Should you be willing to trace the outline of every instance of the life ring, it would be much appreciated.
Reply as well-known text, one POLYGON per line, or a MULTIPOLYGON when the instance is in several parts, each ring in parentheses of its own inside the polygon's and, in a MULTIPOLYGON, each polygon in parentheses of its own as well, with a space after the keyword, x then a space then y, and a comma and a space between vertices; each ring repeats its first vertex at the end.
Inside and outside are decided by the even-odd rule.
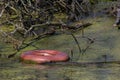
POLYGON ((20 57, 22 58, 22 60, 28 61, 32 61, 36 63, 40 63, 53 62, 66 61, 69 59, 69 56, 65 53, 55 50, 30 50, 32 51, 23 52, 20 57))

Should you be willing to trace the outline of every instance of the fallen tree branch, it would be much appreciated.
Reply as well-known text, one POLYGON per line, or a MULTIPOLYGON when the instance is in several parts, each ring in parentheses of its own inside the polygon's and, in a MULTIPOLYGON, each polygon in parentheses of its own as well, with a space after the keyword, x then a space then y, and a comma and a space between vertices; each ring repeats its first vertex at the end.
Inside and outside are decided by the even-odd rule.
MULTIPOLYGON (((93 24, 89 23, 86 23, 78 25, 73 26, 65 24, 59 23, 54 23, 50 22, 52 23, 46 23, 40 24, 32 25, 32 28, 37 27, 44 27, 53 26, 57 26, 55 27, 60 26, 61 28, 61 26, 68 29, 77 29, 81 28, 81 30, 83 26, 84 28, 89 26, 93 24)), ((30 28, 30 30, 31 30, 31 29, 30 28)))
POLYGON ((18 52, 31 45, 32 45, 32 43, 36 42, 36 41, 45 37, 49 35, 51 33, 46 33, 42 34, 37 37, 33 39, 28 43, 24 43, 22 44, 26 46, 23 46, 21 45, 18 50, 18 51, 15 52, 9 55, 8 54, 8 58, 11 58, 15 56, 18 52))
POLYGON ((47 30, 48 26, 52 26, 54 29, 58 28, 67 29, 74 30, 78 29, 82 29, 86 27, 91 25, 91 23, 87 23, 79 25, 75 25, 75 26, 68 25, 64 23, 59 23, 61 22, 57 23, 51 23, 53 22, 49 23, 45 22, 47 23, 39 24, 32 25, 28 30, 25 30, 27 31, 23 34, 26 36, 31 30, 31 32, 35 30, 33 29, 37 27, 44 28, 46 28, 47 30))

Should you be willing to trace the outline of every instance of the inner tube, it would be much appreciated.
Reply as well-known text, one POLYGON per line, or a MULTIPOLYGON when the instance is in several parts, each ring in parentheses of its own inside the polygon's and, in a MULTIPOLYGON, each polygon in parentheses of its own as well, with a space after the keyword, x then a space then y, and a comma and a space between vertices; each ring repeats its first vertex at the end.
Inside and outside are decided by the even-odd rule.
POLYGON ((21 57, 22 60, 28 61, 32 61, 36 63, 42 63, 51 62, 55 62, 66 61, 70 58, 69 57, 66 53, 55 50, 30 50, 32 51, 27 51, 22 53, 20 57, 21 57))

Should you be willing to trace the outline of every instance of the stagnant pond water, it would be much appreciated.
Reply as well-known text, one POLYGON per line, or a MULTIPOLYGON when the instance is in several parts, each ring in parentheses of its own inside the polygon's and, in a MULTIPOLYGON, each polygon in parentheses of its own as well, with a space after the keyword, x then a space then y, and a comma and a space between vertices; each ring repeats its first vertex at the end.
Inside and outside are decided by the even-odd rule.
POLYGON ((59 50, 65 52, 71 56, 70 52, 72 49, 73 53, 73 56, 71 57, 71 61, 78 62, 87 62, 106 61, 120 61, 120 43, 119 45, 120 39, 120 30, 119 30, 115 27, 112 26, 114 22, 114 20, 110 18, 106 17, 101 17, 103 18, 99 18, 89 19, 85 21, 94 24, 84 29, 84 37, 82 37, 81 32, 82 31, 79 31, 73 34, 76 36, 76 37, 82 50, 86 49, 86 50, 83 55, 82 54, 79 58, 79 51, 77 46, 76 43, 71 35, 67 34, 56 35, 49 37, 44 38, 33 43, 32 46, 27 47, 16 55, 15 57, 11 58, 7 58, 8 55, 14 52, 14 51, 11 47, 13 46, 8 46, 2 42, 0 44, 0 80, 119 80, 120 78, 120 64, 106 64, 98 66, 97 65, 85 66, 80 66, 70 65, 72 66, 66 65, 44 65, 28 64, 22 63, 19 58, 20 54, 24 51, 38 49, 52 49, 59 50), (87 37, 93 39, 94 41, 92 44, 88 45, 89 40, 86 38, 84 38, 87 37), (88 46, 89 46, 87 49, 85 48, 88 46), (106 59, 105 57, 106 55, 106 59))

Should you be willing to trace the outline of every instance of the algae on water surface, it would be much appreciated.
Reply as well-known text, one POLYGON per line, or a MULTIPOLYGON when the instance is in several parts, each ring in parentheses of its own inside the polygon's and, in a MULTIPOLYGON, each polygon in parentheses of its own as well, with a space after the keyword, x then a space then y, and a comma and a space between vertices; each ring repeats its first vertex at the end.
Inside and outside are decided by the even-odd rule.
MULTIPOLYGON (((70 66, 48 65, 42 65, 30 64, 30 65, 22 63, 19 59, 20 54, 24 51, 38 49, 53 49, 62 51, 68 53, 70 56, 70 50, 73 50, 73 54, 72 59, 74 62, 79 56, 79 51, 77 46, 74 40, 71 35, 67 34, 63 34, 59 35, 55 35, 50 37, 47 37, 33 43, 34 46, 31 46, 27 47, 16 55, 15 57, 11 58, 7 58, 8 55, 14 52, 14 49, 12 49, 11 45, 0 42, 0 55, 1 53, 0 60, 0 79, 3 80, 114 80, 119 80, 120 76, 120 71, 119 73, 120 68, 119 67, 120 65, 118 64, 106 64, 99 66, 96 65, 83 67, 74 66, 70 66)), ((77 32, 73 34, 75 35, 82 49, 82 52, 88 45, 89 41, 87 38, 93 39, 94 41, 84 53, 84 55, 80 56, 79 60, 76 61, 78 62, 87 62, 104 61, 105 59, 104 55, 105 56, 107 61, 120 60, 120 53, 119 55, 120 49, 120 43, 119 45, 120 37, 120 32, 117 28, 112 26, 114 21, 113 20, 113 19, 106 17, 100 17, 102 18, 97 18, 85 20, 88 22, 90 22, 94 24, 90 26, 89 27, 84 29, 84 39, 81 35, 81 31, 77 31, 77 32)))

